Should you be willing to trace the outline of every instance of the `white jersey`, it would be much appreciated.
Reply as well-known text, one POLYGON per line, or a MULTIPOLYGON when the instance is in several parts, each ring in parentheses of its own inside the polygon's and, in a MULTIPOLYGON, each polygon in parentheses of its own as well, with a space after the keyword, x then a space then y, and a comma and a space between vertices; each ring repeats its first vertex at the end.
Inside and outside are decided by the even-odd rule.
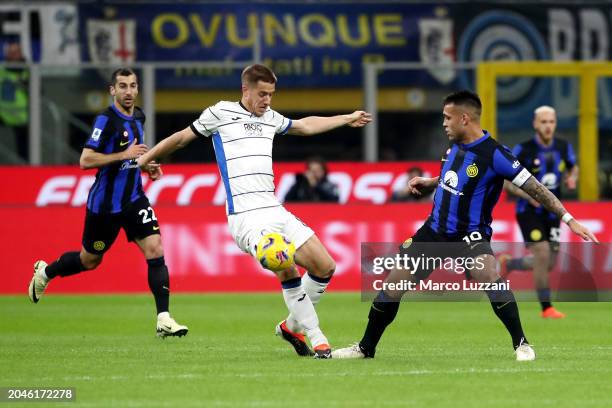
POLYGON ((275 188, 272 161, 273 140, 276 134, 285 134, 291 126, 292 121, 269 108, 261 117, 254 116, 238 102, 223 101, 205 109, 200 116, 190 127, 196 134, 208 137, 212 136, 216 159, 226 192, 226 210, 228 215, 237 214, 257 209, 273 207, 281 205, 274 193, 275 188))

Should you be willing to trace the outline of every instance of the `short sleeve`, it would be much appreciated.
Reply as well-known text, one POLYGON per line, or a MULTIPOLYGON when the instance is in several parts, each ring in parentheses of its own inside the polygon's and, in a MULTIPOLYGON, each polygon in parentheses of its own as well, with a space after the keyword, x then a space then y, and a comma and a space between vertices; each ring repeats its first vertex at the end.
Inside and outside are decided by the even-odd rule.
POLYGON ((218 105, 214 105, 205 109, 202 113, 199 118, 194 121, 190 126, 196 135, 208 137, 217 131, 217 128, 221 120, 220 116, 216 110, 218 105))
POLYGON ((100 153, 108 141, 111 133, 111 125, 107 122, 109 122, 109 117, 105 115, 98 115, 94 123, 92 132, 86 142, 84 146, 86 148, 92 149, 100 153))
POLYGON ((531 175, 529 171, 523 167, 519 161, 506 146, 500 146, 494 151, 493 158, 493 162, 492 166, 495 173, 508 180, 513 181, 511 182, 520 188, 531 175))
POLYGON ((565 160, 567 164, 567 168, 570 169, 576 165, 576 156, 573 148, 571 144, 568 141, 567 145, 567 149, 566 156, 565 160))
POLYGON ((285 117, 279 113, 273 110, 272 109, 270 113, 271 117, 271 124, 275 126, 275 133, 281 135, 286 134, 290 128, 292 124, 292 120, 285 117))

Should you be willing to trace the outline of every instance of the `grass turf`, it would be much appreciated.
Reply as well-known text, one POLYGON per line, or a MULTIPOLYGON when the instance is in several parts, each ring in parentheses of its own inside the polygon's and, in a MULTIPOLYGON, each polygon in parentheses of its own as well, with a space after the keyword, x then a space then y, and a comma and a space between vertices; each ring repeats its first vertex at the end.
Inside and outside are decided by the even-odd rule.
MULTIPOLYGON (((37 305, 30 304, 26 296, 0 296, 0 386, 75 387, 78 401, 50 406, 124 407, 182 406, 241 407, 388 407, 392 406, 439 407, 612 407, 612 303, 564 303, 557 306, 569 316, 561 321, 546 321, 539 318, 539 304, 523 302, 519 305, 525 330, 538 355, 536 362, 519 363, 514 360, 509 336, 486 303, 439 303, 410 302, 402 305, 397 319, 384 336, 375 360, 323 361, 297 357, 288 344, 273 336, 274 325, 287 313, 279 294, 173 295, 170 308, 178 321, 191 327, 187 337, 162 340, 154 336, 155 323, 153 300, 147 295, 111 296, 70 296, 48 295, 37 305)), ((370 304, 361 302, 358 294, 329 293, 325 296, 319 310, 322 326, 334 346, 345 346, 361 338, 370 304)))

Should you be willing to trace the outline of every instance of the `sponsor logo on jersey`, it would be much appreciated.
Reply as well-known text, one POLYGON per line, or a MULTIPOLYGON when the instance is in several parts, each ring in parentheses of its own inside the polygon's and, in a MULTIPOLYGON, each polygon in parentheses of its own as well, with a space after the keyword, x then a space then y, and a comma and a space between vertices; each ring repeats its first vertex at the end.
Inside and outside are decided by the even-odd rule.
POLYGON ((137 168, 139 167, 135 159, 131 159, 123 162, 120 168, 120 172, 122 170, 128 170, 133 168, 137 168))
POLYGON ((455 195, 459 196, 464 195, 464 193, 455 189, 458 184, 458 177, 457 173, 452 170, 450 170, 445 173, 444 177, 443 182, 439 184, 441 188, 455 195))
POLYGON ((456 188, 458 184, 458 176, 456 172, 452 170, 450 170, 445 173, 444 178, 444 184, 451 187, 456 188))
POLYGON ((550 189, 554 189, 558 187, 558 179, 556 174, 554 173, 547 173, 542 176, 541 182, 546 188, 550 189))
POLYGON ((247 137, 261 137, 263 134, 263 128, 261 124, 255 123, 243 123, 244 127, 247 137))

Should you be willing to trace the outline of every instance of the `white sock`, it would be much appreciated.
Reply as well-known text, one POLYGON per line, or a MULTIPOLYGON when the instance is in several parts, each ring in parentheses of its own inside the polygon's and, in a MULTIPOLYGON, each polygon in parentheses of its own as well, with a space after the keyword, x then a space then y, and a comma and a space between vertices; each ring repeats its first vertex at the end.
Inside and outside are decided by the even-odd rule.
POLYGON ((158 320, 161 319, 165 318, 169 318, 170 317, 169 312, 165 311, 167 312, 162 312, 158 314, 158 320))
MULTIPOLYGON (((323 344, 329 344, 319 327, 319 320, 313 305, 310 299, 301 285, 290 288, 283 288, 283 296, 290 314, 298 325, 302 328, 309 339, 313 347, 323 344)), ((288 326, 289 330, 293 330, 288 326)))
POLYGON ((302 277, 302 285, 305 291, 315 306, 319 303, 321 297, 329 283, 329 281, 325 282, 320 282, 313 280, 309 273, 305 273, 302 277))
MULTIPOLYGON (((304 290, 310 299, 313 305, 316 306, 319 302, 321 297, 329 283, 330 282, 318 282, 312 279, 309 273, 305 273, 301 279, 304 290)), ((286 324, 288 329, 296 333, 300 333, 304 330, 299 324, 292 314, 290 313, 286 320, 286 324)))

